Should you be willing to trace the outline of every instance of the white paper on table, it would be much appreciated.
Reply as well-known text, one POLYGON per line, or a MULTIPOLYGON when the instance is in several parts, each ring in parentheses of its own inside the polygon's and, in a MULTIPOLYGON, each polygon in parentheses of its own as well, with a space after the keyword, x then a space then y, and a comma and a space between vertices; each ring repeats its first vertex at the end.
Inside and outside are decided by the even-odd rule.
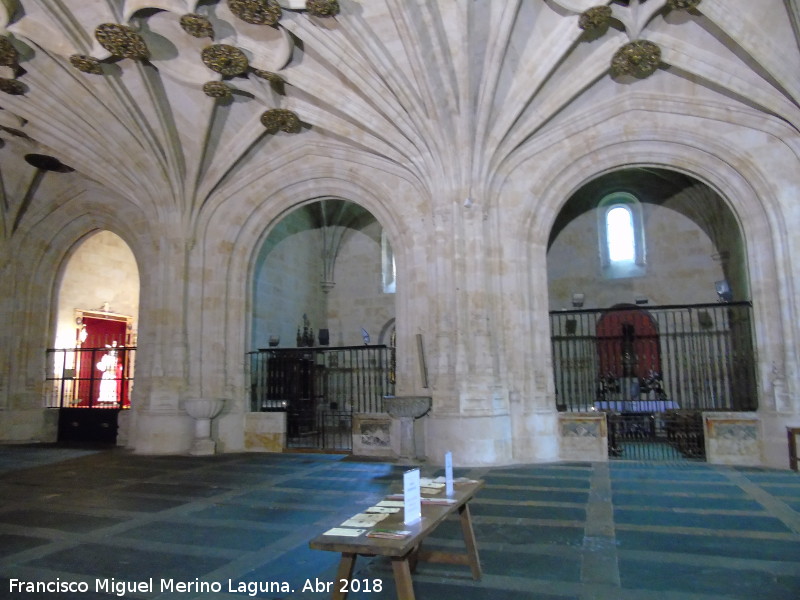
POLYGON ((376 505, 365 510, 366 513, 378 513, 387 514, 396 513, 400 511, 400 507, 392 507, 376 505))
POLYGON ((323 533, 323 535, 330 536, 358 537, 368 530, 364 528, 355 528, 335 527, 323 533))
POLYGON ((424 488, 424 487, 439 488, 444 487, 444 482, 440 482, 435 479, 426 477, 420 479, 420 486, 424 488))
POLYGON ((350 518, 341 524, 342 527, 371 527, 387 517, 387 514, 373 513, 360 513, 350 518))
POLYGON ((403 508, 405 503, 401 500, 382 500, 375 505, 381 507, 388 507, 403 508))

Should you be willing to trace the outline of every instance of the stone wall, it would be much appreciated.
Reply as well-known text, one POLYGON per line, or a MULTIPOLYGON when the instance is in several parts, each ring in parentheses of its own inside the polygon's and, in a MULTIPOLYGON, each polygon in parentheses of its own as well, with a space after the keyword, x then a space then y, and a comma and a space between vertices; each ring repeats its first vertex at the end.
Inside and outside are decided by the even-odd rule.
POLYGON ((63 271, 58 293, 57 329, 54 348, 70 348, 75 346, 76 334, 75 309, 90 310, 102 310, 105 304, 108 312, 133 317, 133 328, 131 333, 136 334, 139 308, 139 272, 133 252, 120 237, 110 231, 100 231, 80 242, 68 259, 63 271))
POLYGON ((320 285, 322 277, 322 242, 319 230, 315 228, 306 210, 298 209, 279 222, 269 235, 261 250, 255 278, 253 305, 252 349, 267 348, 270 336, 279 336, 281 347, 296 347, 297 327, 303 327, 303 315, 306 314, 316 333, 325 320, 324 295, 320 285))
POLYGON ((758 415, 751 413, 711 412, 703 414, 703 421, 707 462, 715 464, 742 465, 750 465, 754 466, 762 464, 763 445, 761 432, 762 428, 758 415))
MULTIPOLYGON (((620 303, 634 304, 637 298, 644 298, 654 305, 709 303, 718 302, 714 283, 726 277, 718 257, 720 251, 705 231, 684 212, 652 203, 650 197, 641 193, 644 232, 645 254, 644 275, 620 279, 606 277, 600 264, 598 230, 599 226, 598 209, 594 208, 575 217, 559 233, 548 250, 548 275, 550 306, 552 310, 572 307, 572 293, 582 293, 586 299, 583 308, 605 308, 620 303)), ((650 176, 643 172, 638 179, 645 180, 650 176)), ((716 205, 708 210, 721 212, 716 205)))
MULTIPOLYGON (((349 230, 344 238, 336 259, 335 280, 336 285, 329 291, 327 320, 332 345, 346 346, 363 344, 361 330, 362 326, 369 334, 371 344, 381 343, 380 334, 387 322, 395 317, 394 294, 384 294, 382 280, 382 254, 380 233, 382 228, 379 223, 375 222, 361 230, 349 230)), ((381 341, 388 345, 389 339, 381 341)))

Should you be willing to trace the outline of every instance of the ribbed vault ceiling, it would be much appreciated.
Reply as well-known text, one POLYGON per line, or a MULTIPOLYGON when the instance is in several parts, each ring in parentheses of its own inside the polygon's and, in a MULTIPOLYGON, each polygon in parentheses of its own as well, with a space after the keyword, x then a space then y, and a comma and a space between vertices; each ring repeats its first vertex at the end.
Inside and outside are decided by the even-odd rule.
POLYGON ((800 129, 800 62, 787 10, 782 0, 632 0, 628 2, 593 0, 398 0, 282 1, 277 24, 252 23, 276 8, 266 1, 237 0, 0 0, 0 50, 5 58, 0 65, 0 177, 5 235, 24 220, 36 199, 20 205, 36 168, 21 159, 26 153, 46 154, 142 207, 146 212, 178 214, 189 227, 207 207, 227 195, 236 177, 275 170, 304 155, 341 153, 356 162, 369 162, 409 180, 433 197, 442 181, 479 191, 491 187, 493 174, 519 156, 544 151, 578 117, 631 94, 702 98, 709 102, 761 111, 800 129), (616 55, 633 41, 651 43, 660 53, 653 75, 611 69, 616 55), (595 15, 598 28, 581 28, 588 15, 595 15), (327 8, 336 15, 314 16, 327 8))

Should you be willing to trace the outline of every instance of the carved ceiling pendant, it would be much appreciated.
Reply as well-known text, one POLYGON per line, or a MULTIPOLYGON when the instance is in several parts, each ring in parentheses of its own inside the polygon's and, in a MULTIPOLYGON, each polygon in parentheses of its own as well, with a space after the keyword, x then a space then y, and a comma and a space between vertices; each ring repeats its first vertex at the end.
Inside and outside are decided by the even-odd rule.
POLYGON ((264 112, 261 117, 261 122, 268 132, 272 134, 282 131, 289 133, 298 133, 301 128, 300 120, 294 112, 286 109, 271 109, 264 112))
POLYGON ((319 17, 328 17, 338 15, 340 8, 337 0, 307 0, 306 7, 307 10, 311 15, 319 17))
POLYGON ((0 78, 0 91, 10 95, 24 95, 27 89, 25 85, 21 82, 15 79, 0 78))
POLYGON ((101 64, 99 60, 90 56, 78 54, 74 54, 69 57, 69 60, 72 66, 82 72, 90 74, 102 74, 101 64))
POLYGON ((213 39, 214 35, 213 25, 211 23, 205 16, 193 13, 181 15, 180 24, 183 30, 190 35, 197 38, 203 38, 208 37, 213 39))
POLYGON ((613 76, 626 75, 631 75, 638 78, 644 78, 654 73, 660 64, 661 54, 660 48, 655 43, 645 40, 636 40, 625 45, 617 51, 612 59, 611 72, 613 76))
POLYGON ((667 0, 667 6, 672 9, 681 9, 688 10, 696 7, 700 4, 701 0, 667 0))
POLYGON ((95 31, 95 37, 102 47, 109 51, 112 55, 120 57, 135 59, 145 59, 149 58, 149 52, 142 37, 136 32, 128 26, 112 23, 106 23, 98 26, 95 31))
POLYGON ((208 81, 203 86, 203 90, 206 95, 213 98, 228 98, 232 96, 232 90, 228 85, 220 81, 208 81))
POLYGON ((277 24, 283 14, 280 6, 276 0, 228 0, 228 4, 231 12, 239 18, 248 23, 260 25, 273 25, 277 24))
POLYGON ((5 37, 0 37, 0 66, 17 67, 19 56, 17 51, 11 43, 9 39, 5 37))
POLYGON ((217 44, 206 47, 202 52, 201 58, 205 65, 212 70, 225 76, 233 76, 240 75, 247 71, 249 66, 249 62, 245 54, 238 48, 224 44, 217 44))
POLYGON ((581 14, 579 21, 579 28, 588 31, 597 31, 607 27, 612 16, 612 9, 608 6, 596 6, 588 9, 581 14))
POLYGON ((252 70, 253 74, 272 83, 279 84, 284 83, 284 79, 279 75, 272 72, 254 68, 252 70))

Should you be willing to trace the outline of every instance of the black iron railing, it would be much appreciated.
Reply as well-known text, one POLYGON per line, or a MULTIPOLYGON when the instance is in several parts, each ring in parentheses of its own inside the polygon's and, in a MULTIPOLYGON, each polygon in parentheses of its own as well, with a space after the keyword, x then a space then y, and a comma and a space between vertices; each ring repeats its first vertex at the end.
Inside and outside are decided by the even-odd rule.
POLYGON ((394 349, 386 346, 352 346, 275 349, 261 349, 248 354, 250 370, 251 410, 255 412, 282 411, 287 412, 287 446, 297 448, 325 448, 343 450, 350 449, 352 441, 352 414, 383 411, 383 397, 394 394, 394 349))
POLYGON ((558 409, 562 411, 661 412, 679 410, 715 410, 748 411, 757 409, 756 383, 751 321, 752 305, 748 302, 679 306, 643 306, 627 305, 604 310, 571 310, 550 312, 554 371, 558 409))
POLYGON ((701 413, 696 411, 670 411, 666 412, 633 412, 629 413, 607 412, 608 446, 609 458, 615 459, 668 462, 705 459, 705 449, 703 425, 701 413))
POLYGON ((130 400, 133 384, 136 347, 108 346, 100 348, 47 349, 47 366, 45 406, 51 408, 87 408, 126 409, 130 407, 130 400))

